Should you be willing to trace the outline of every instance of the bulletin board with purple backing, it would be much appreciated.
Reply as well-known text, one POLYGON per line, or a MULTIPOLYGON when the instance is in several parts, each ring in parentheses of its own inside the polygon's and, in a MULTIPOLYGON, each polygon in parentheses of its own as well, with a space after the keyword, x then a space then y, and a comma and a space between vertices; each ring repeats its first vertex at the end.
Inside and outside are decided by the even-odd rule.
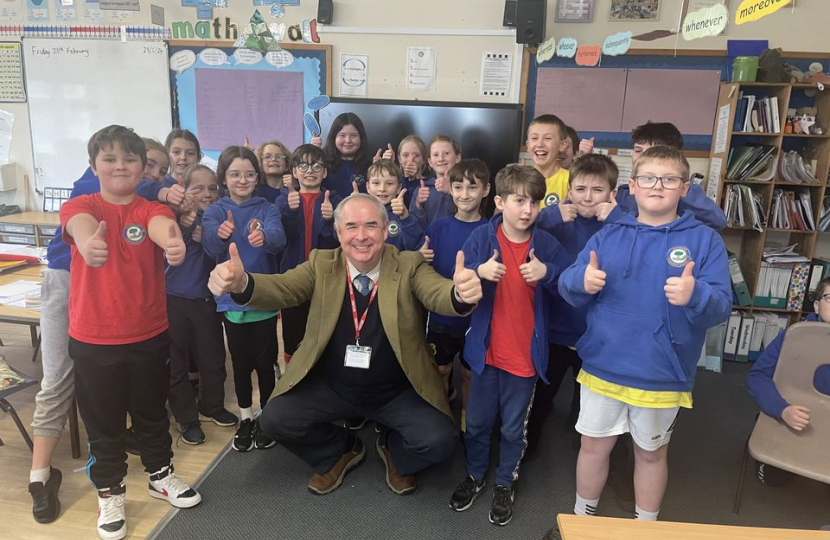
POLYGON ((582 70, 566 68, 545 68, 539 70, 536 91, 534 116, 545 114, 554 114, 571 126, 577 126, 581 130, 608 132, 620 131, 626 94, 626 80, 627 72, 625 68, 582 70))

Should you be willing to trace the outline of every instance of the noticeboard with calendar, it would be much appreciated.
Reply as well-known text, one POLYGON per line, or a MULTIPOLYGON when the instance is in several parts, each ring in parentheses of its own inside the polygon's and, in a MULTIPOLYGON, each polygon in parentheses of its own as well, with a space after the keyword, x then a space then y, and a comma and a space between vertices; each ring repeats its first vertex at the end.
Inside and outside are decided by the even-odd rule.
POLYGON ((26 102, 26 96, 24 82, 23 64, 20 43, 0 42, 0 102, 26 102))

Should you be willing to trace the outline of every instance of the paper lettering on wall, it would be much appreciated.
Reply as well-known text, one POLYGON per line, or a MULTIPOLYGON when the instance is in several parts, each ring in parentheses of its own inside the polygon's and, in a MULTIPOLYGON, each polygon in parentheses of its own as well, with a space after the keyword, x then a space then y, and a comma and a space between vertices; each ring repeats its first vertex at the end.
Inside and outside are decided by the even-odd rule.
POLYGON ((602 50, 602 54, 610 56, 614 56, 623 55, 627 53, 631 45, 633 32, 627 31, 614 34, 606 38, 603 44, 602 50))
POLYGON ((756 21, 779 10, 789 4, 792 0, 743 0, 735 11, 735 24, 740 25, 749 22, 756 21))
POLYGON ((559 42, 556 48, 556 56, 560 57, 569 58, 573 58, 576 54, 578 46, 577 40, 573 38, 562 38, 559 42))
POLYGON ((727 8, 722 4, 716 4, 710 7, 687 14, 682 24, 682 34, 684 39, 688 41, 708 36, 714 36, 718 35, 724 31, 727 25, 729 16, 727 8))
POLYGON ((105 10, 117 10, 140 11, 140 4, 139 0, 99 0, 100 9, 105 10))
POLYGON ((482 56, 482 63, 480 81, 480 96, 489 97, 504 97, 508 94, 510 84, 512 68, 512 55, 509 53, 485 52, 482 56))
POLYGON ((186 70, 194 66, 196 62, 196 53, 190 50, 182 50, 173 54, 170 58, 170 69, 181 74, 186 70))
POLYGON ((549 60, 555 55, 556 51, 556 42, 555 37, 551 37, 540 45, 537 50, 536 60, 537 64, 541 64, 549 60))
POLYGON ((341 54, 341 69, 340 96, 367 97, 368 66, 368 55, 341 54))
POLYGON ((597 45, 586 45, 578 47, 576 54, 576 64, 582 66, 596 66, 599 62, 601 54, 601 46, 597 45))

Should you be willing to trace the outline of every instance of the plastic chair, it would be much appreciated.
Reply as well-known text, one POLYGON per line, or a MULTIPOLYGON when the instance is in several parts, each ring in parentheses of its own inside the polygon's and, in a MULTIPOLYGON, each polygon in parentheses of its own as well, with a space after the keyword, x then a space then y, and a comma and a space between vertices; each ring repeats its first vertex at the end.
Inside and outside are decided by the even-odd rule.
MULTIPOLYGON (((6 400, 7 397, 21 390, 37 384, 37 380, 31 378, 10 366, 11 370, 23 379, 23 382, 12 386, 0 389, 0 410, 10 415, 15 423, 22 437, 29 447, 33 452, 33 443, 13 406, 6 400)), ((4 445, 2 439, 0 439, 0 446, 4 445)))
POLYGON ((786 333, 773 379, 780 393, 789 403, 805 406, 811 410, 809 426, 800 432, 793 430, 784 422, 761 413, 749 438, 743 456, 739 481, 732 512, 738 514, 748 459, 750 455, 757 460, 783 470, 821 482, 830 484, 830 462, 827 458, 827 450, 830 446, 830 397, 819 392, 814 386, 814 376, 820 366, 830 363, 830 358, 827 353, 830 348, 830 323, 804 322, 791 326, 786 333))

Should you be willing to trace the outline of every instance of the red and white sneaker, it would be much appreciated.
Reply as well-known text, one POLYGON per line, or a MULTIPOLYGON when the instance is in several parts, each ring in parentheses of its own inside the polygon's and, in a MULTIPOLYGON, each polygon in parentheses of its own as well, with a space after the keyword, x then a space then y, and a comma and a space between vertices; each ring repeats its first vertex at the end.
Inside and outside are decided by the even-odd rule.
POLYGON ((118 540, 124 538, 127 533, 125 506, 125 493, 126 489, 123 483, 116 487, 98 490, 98 503, 99 509, 98 513, 97 526, 98 536, 103 540, 118 540))
POLYGON ((149 475, 149 493, 152 497, 165 500, 175 507, 182 508, 189 508, 195 506, 202 501, 200 494, 193 489, 173 472, 173 465, 165 467, 156 473, 149 475))

